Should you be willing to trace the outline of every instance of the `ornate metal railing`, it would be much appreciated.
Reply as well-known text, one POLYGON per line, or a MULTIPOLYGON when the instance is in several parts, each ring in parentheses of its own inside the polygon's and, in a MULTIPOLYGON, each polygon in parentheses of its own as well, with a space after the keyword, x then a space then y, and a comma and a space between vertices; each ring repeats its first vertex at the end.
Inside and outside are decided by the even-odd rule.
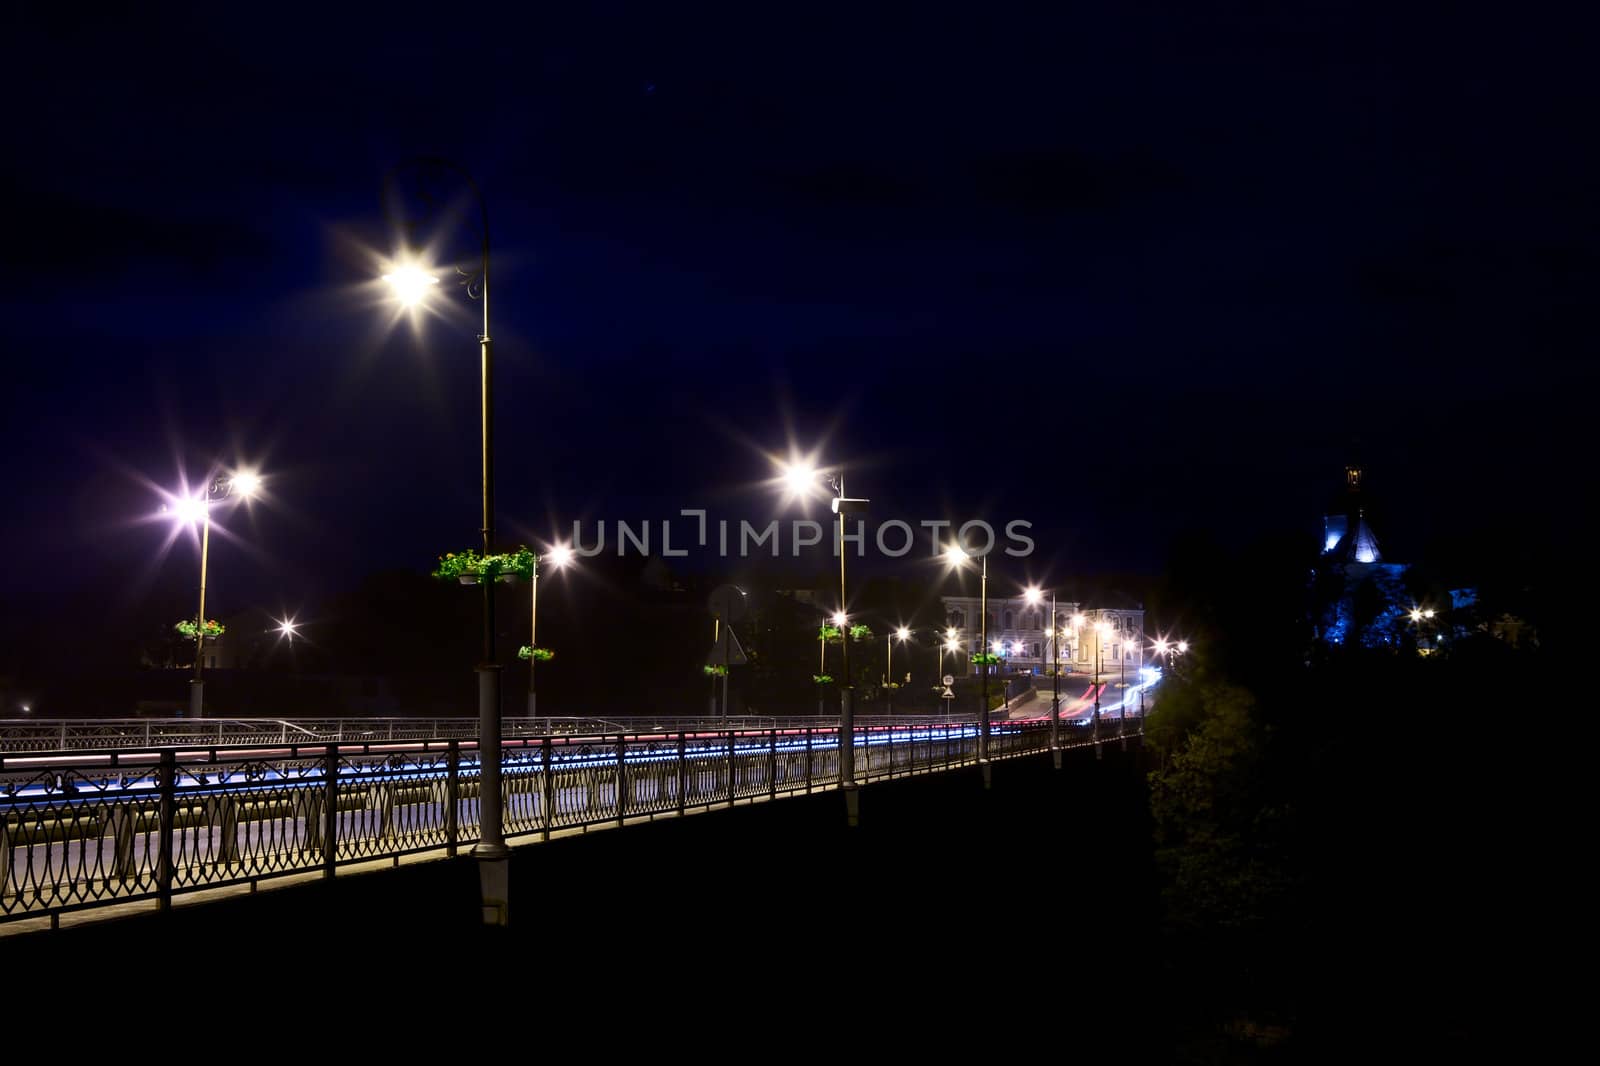
MULTIPOLYGON (((175 894, 299 873, 330 876, 341 866, 434 851, 452 855, 478 838, 478 768, 475 741, 449 737, 384 739, 357 742, 131 747, 93 752, 0 754, 0 922, 151 898, 165 908, 175 894)), ((761 729, 691 729, 526 735, 508 731, 502 747, 506 837, 548 839, 552 833, 836 788, 839 742, 836 725, 774 726, 761 729)), ((866 721, 855 733, 857 777, 863 782, 969 766, 977 760, 977 729, 967 722, 866 721)), ((1049 750, 1048 722, 996 723, 991 732, 990 758, 998 760, 1049 750)), ((1117 737, 1120 723, 1108 717, 1098 725, 1063 726, 1061 746, 1078 747, 1117 737)))
MULTIPOLYGON (((197 719, 171 718, 0 720, 0 753, 91 751, 139 747, 192 746, 215 747, 256 744, 364 743, 389 740, 470 739, 478 736, 478 718, 386 718, 326 719, 197 719)), ((562 717, 504 718, 504 736, 515 737, 650 730, 807 728, 830 725, 836 718, 751 716, 708 718, 661 716, 635 716, 627 718, 562 717)), ((856 720, 869 724, 905 723, 906 717, 862 716, 856 720)), ((920 721, 972 722, 972 714, 916 719, 920 721)))

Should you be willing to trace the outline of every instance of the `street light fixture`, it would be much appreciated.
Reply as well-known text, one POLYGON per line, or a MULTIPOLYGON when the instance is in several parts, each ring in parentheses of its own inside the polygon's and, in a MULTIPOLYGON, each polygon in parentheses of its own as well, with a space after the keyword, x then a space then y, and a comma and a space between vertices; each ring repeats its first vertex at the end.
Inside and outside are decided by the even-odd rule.
POLYGON ((536 665, 538 660, 536 630, 538 584, 541 565, 547 561, 552 569, 561 569, 571 561, 573 553, 569 547, 559 545, 535 558, 531 580, 530 639, 529 643, 527 708, 529 718, 537 717, 536 700, 536 665))
POLYGON ((1103 647, 1104 641, 1111 631, 1111 627, 1108 622, 1100 621, 1094 627, 1096 634, 1096 665, 1094 689, 1095 693, 1093 728, 1094 736, 1097 746, 1097 755, 1100 750, 1098 746, 1100 730, 1100 698, 1101 676, 1103 664, 1103 647))
MULTIPOLYGON (((1053 689, 1050 722, 1050 746, 1055 768, 1059 770, 1062 764, 1062 755, 1059 743, 1059 717, 1060 697, 1059 634, 1056 621, 1056 595, 1053 589, 1050 596, 1050 618, 1049 627, 1051 648, 1053 689)), ((1037 606, 1043 601, 1043 592, 1036 587, 1029 587, 1025 592, 1025 599, 1029 604, 1037 606)))
POLYGON ((190 717, 203 718, 205 607, 209 548, 210 510, 212 503, 235 497, 242 499, 253 498, 260 488, 261 478, 255 471, 241 470, 229 475, 218 475, 210 482, 203 497, 180 497, 170 507, 170 512, 179 523, 192 525, 197 522, 202 526, 199 593, 194 670, 190 685, 190 717))
MULTIPOLYGON (((471 853, 479 860, 484 922, 493 925, 505 925, 508 918, 508 854, 503 835, 503 795, 501 785, 501 668, 497 661, 494 618, 494 580, 482 580, 482 656, 478 672, 479 732, 478 738, 480 838, 471 853)), ((423 172, 447 172, 465 181, 478 207, 482 258, 476 275, 463 272, 463 284, 469 297, 481 300, 483 313, 480 346, 481 543, 483 556, 493 555, 494 529, 493 407, 493 349, 490 328, 490 235, 486 203, 478 185, 466 168, 437 157, 422 157, 410 163, 423 172)), ((439 280, 421 266, 408 262, 384 275, 398 301, 413 308, 431 296, 439 280)))
MULTIPOLYGON (((854 772, 854 749, 853 688, 849 665, 848 601, 846 578, 846 515, 866 513, 870 500, 846 497, 842 473, 834 472, 822 475, 834 492, 830 508, 838 517, 839 539, 840 609, 834 616, 834 625, 840 629, 843 683, 840 693, 839 734, 839 785, 845 796, 848 825, 855 826, 859 821, 859 794, 854 772)), ((806 497, 816 490, 820 472, 807 460, 784 465, 780 477, 789 497, 806 497)))
MULTIPOLYGON (((991 770, 988 758, 990 730, 990 718, 988 700, 989 664, 981 661, 980 709, 978 743, 978 759, 984 776, 985 786, 989 786, 991 779, 991 770)), ((981 635, 977 647, 981 649, 989 649, 989 640, 987 634, 987 550, 981 557, 980 614, 981 635)), ((953 568, 963 567, 970 559, 970 555, 958 544, 952 544, 943 554, 948 565, 953 568)))

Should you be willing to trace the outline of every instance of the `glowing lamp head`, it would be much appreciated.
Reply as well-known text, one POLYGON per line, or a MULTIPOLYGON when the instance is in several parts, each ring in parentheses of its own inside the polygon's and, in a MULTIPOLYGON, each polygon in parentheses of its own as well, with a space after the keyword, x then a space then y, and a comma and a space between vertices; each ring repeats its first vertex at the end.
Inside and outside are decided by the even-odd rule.
POLYGON ((572 549, 564 545, 557 545, 546 552, 544 558, 552 568, 560 568, 567 565, 571 562, 573 555, 572 549))
POLYGON ((1071 620, 1071 625, 1073 629, 1081 629, 1085 624, 1086 620, 1084 616, 1080 614, 1075 614, 1071 620))
POLYGON ((1436 612, 1432 609, 1427 609, 1422 612, 1423 617, 1429 619, 1433 618, 1436 612))
POLYGON ((190 497, 180 497, 169 508, 165 508, 179 523, 192 524, 200 521, 205 517, 207 510, 207 503, 203 500, 190 497))
POLYGON ((1168 643, 1166 640, 1159 640, 1154 641, 1154 649, 1158 655, 1167 653, 1168 643))
POLYGON ((230 479, 231 491, 235 494, 245 498, 253 498, 260 489, 261 479, 259 475, 252 471, 242 471, 237 473, 230 479))
POLYGON ((1189 646, 1187 641, 1180 641, 1177 645, 1177 649, 1180 654, 1186 653, 1189 646))
POLYGON ((952 567, 959 566, 967 560, 969 556, 959 545, 952 545, 947 548, 943 554, 946 563, 952 567))
POLYGON ((817 471, 810 463, 796 462, 783 465, 780 478, 788 496, 795 498, 804 497, 812 493, 816 486, 817 478, 817 471))
POLYGON ((950 641, 956 640, 958 636, 958 630, 952 626, 947 628, 946 633, 946 639, 950 641))
POLYGON ((847 616, 842 612, 835 612, 832 616, 832 624, 837 627, 842 627, 846 625, 847 621, 847 616))
POLYGON ((992 642, 992 652, 995 654, 1003 654, 1005 647, 1003 642, 997 640, 992 642))
POLYGON ((949 639, 944 645, 945 649, 950 652, 956 652, 959 648, 959 642, 953 639, 949 639))
POLYGON ((1026 589, 1024 594, 1026 602, 1031 605, 1036 605, 1042 602, 1043 595, 1041 590, 1036 587, 1030 587, 1026 589))
POLYGON ((903 626, 898 628, 895 635, 898 640, 904 641, 910 638, 910 630, 906 627, 903 626))
POLYGON ((390 273, 382 275, 382 279, 389 284, 397 299, 406 307, 413 307, 424 301, 437 284, 439 279, 431 273, 414 266, 404 266, 390 273))
POLYGON ((298 634, 298 624, 291 619, 283 619, 278 622, 277 629, 279 636, 291 640, 298 634))
POLYGON ((1022 652, 1022 645, 1020 641, 1016 642, 1013 642, 1011 646, 1011 653, 1014 655, 1020 655, 1022 652))

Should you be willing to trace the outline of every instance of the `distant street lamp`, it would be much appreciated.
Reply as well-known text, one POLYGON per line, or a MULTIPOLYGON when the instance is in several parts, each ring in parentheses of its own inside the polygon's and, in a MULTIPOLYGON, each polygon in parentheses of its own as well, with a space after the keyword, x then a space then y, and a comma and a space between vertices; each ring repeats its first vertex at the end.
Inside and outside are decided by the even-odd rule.
POLYGON ((528 717, 537 717, 535 680, 538 655, 536 628, 538 583, 541 564, 547 560, 553 569, 559 569, 567 565, 573 557, 572 549, 559 545, 535 558, 531 582, 530 635, 528 665, 528 717))
MULTIPOLYGON (((1062 757, 1059 740, 1060 700, 1059 637, 1056 621, 1056 594, 1052 589, 1050 599, 1050 619, 1049 624, 1052 665, 1052 697, 1049 741, 1055 768, 1061 769, 1062 757)), ((1036 587, 1030 587, 1025 592, 1026 602, 1036 606, 1042 602, 1043 592, 1036 587)))
MULTIPOLYGON (((989 785, 991 772, 988 758, 990 730, 990 712, 988 701, 989 663, 979 662, 981 677, 978 746, 978 759, 984 775, 985 785, 989 785)), ((990 651, 987 633, 987 550, 981 557, 980 616, 981 635, 977 646, 986 654, 998 654, 990 651)), ((958 544, 953 544, 944 553, 947 564, 954 568, 963 567, 970 559, 969 554, 958 544)))
POLYGON ((895 686, 892 662, 893 640, 898 640, 902 643, 909 639, 911 632, 906 626, 901 626, 891 635, 886 633, 886 675, 884 680, 888 711, 892 716, 893 710, 893 688, 888 686, 895 686))
POLYGON ((1094 738, 1097 744, 1097 754, 1099 751, 1098 744, 1100 733, 1100 687, 1103 662, 1103 646, 1105 639, 1110 633, 1111 627, 1108 622, 1100 621, 1094 627, 1096 634, 1096 665, 1094 689, 1095 694, 1093 728, 1094 738))
MULTIPOLYGON (((482 654, 478 672, 479 734, 478 738, 480 839, 471 852, 480 862, 480 882, 483 894, 483 917, 486 924, 505 925, 508 919, 508 850, 503 837, 503 796, 501 784, 501 669, 496 656, 493 579, 480 580, 482 603, 482 654)), ((463 278, 468 297, 481 299, 483 313, 480 349, 481 544, 484 557, 493 554, 494 530, 493 407, 493 352, 490 328, 490 234, 485 200, 475 180, 465 168, 441 158, 427 157, 412 161, 422 172, 445 171, 465 180, 478 206, 482 258, 477 273, 463 278)), ((405 264, 382 276, 403 306, 413 307, 428 300, 436 290, 438 279, 421 265, 405 264)))
POLYGON ((181 497, 169 509, 178 522, 191 525, 198 521, 202 526, 199 593, 194 670, 190 685, 190 717, 203 718, 205 611, 211 505, 234 496, 244 499, 252 498, 259 490, 261 479, 254 471, 238 471, 231 475, 221 475, 212 479, 203 498, 181 497))

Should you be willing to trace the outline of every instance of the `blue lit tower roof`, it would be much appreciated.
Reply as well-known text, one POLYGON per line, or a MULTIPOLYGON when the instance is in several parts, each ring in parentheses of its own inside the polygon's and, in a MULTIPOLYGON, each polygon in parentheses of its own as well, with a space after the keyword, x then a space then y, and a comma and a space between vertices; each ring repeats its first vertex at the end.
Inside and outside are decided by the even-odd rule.
POLYGON ((1332 513, 1324 515, 1324 535, 1322 555, 1335 561, 1368 564, 1380 562, 1381 557, 1376 536, 1366 518, 1362 487, 1362 472, 1360 467, 1352 465, 1346 468, 1346 491, 1342 513, 1332 513))

